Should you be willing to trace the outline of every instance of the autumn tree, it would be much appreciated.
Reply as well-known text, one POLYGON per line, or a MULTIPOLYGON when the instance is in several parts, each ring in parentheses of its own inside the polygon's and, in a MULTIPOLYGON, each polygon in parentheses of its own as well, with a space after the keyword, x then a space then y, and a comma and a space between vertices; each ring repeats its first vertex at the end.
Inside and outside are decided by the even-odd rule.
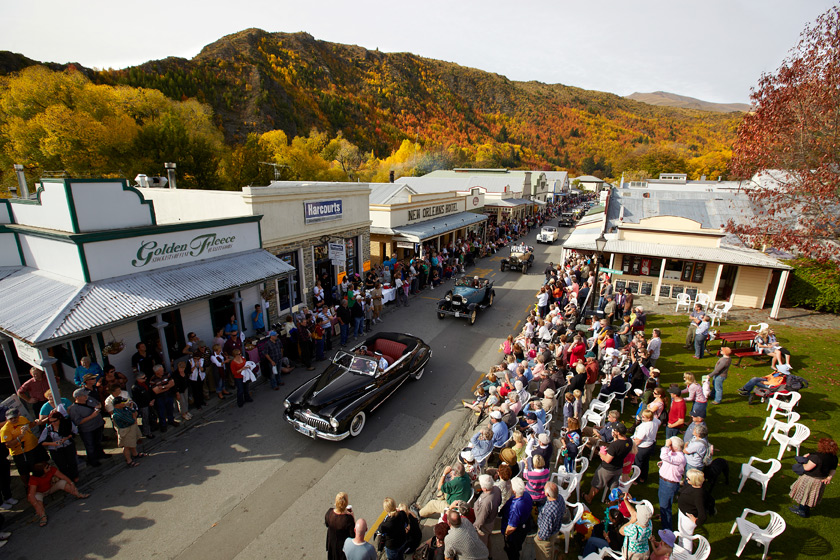
POLYGON ((751 180, 750 192, 759 211, 748 220, 728 223, 726 228, 753 246, 766 244, 785 250, 839 263, 840 216, 840 8, 834 7, 804 29, 800 42, 792 50, 776 72, 762 75, 751 95, 753 110, 740 125, 731 167, 737 178, 751 180))

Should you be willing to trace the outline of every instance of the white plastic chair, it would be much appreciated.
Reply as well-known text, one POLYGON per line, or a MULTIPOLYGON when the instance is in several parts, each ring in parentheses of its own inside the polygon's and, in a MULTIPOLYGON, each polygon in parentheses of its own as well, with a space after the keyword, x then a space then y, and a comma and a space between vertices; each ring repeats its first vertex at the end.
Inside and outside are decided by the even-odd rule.
POLYGON ((558 485, 558 494, 563 497, 564 501, 568 502, 571 495, 577 487, 577 479, 573 474, 561 473, 556 472, 551 474, 550 480, 558 485))
POLYGON ((571 534, 577 522, 579 522, 584 512, 583 504, 579 503, 567 503, 567 508, 574 508, 575 512, 568 524, 562 524, 559 532, 563 534, 565 542, 565 554, 568 554, 570 539, 571 541, 571 534))
POLYGON ((732 303, 727 301, 723 303, 715 305, 713 309, 709 313, 711 319, 710 326, 714 326, 715 321, 717 321, 719 327, 721 323, 721 319, 727 319, 728 313, 732 307, 732 303))
POLYGON ((711 302, 711 298, 709 294, 701 293, 698 292, 696 296, 695 303, 701 305, 705 311, 708 308, 711 302))
POLYGON ((679 532, 675 532, 676 542, 670 557, 673 560, 705 560, 709 558, 711 551, 710 544, 706 538, 700 535, 683 535, 679 532), (680 543, 680 539, 692 541, 696 541, 696 545, 691 546, 693 552, 683 547, 680 543))
POLYGON ((591 553, 585 557, 577 557, 581 560, 601 560, 605 559, 622 560, 624 557, 622 553, 614 551, 608 546, 603 548, 599 551, 591 553))
POLYGON ((764 431, 763 439, 768 441, 768 446, 769 444, 770 435, 774 430, 776 425, 780 424, 797 423, 800 419, 800 414, 795 412, 791 412, 786 415, 776 418, 772 415, 765 419, 765 422, 763 427, 764 431))
POLYGON ((691 297, 684 293, 677 294, 677 301, 675 309, 675 312, 679 312, 681 306, 685 306, 687 311, 691 309, 691 297))
POLYGON ((590 464, 589 458, 581 457, 579 454, 575 461, 575 472, 568 474, 576 479, 576 485, 575 489, 576 493, 577 501, 580 502, 580 488, 582 481, 582 479, 590 464))
POLYGON ((771 416, 775 416, 777 413, 782 414, 790 413, 801 399, 801 394, 795 391, 788 391, 782 392, 780 391, 772 394, 767 400, 767 410, 773 409, 771 416))
POLYGON ((781 461, 782 457, 789 447, 795 447, 797 456, 800 452, 800 446, 810 435, 810 429, 805 425, 797 423, 788 423, 790 424, 777 425, 771 437, 780 443, 780 449, 777 459, 781 461), (788 435, 790 427, 794 427, 794 432, 792 436, 788 435), (788 430, 781 429, 780 426, 788 426, 788 430))
POLYGON ((616 400, 620 401, 620 410, 623 415, 624 406, 626 398, 632 387, 631 383, 626 382, 624 391, 620 393, 612 393, 616 396, 616 400))
POLYGON ((741 492, 747 480, 751 479, 760 483, 762 487, 762 501, 765 500, 767 488, 770 480, 781 468, 781 461, 774 459, 762 459, 752 456, 746 464, 742 464, 740 478, 740 482, 737 493, 741 492), (764 472, 753 466, 754 461, 770 465, 769 471, 764 472))
POLYGON ((600 412, 590 409, 585 412, 583 416, 590 423, 598 429, 602 428, 604 426, 606 418, 608 411, 605 410, 600 412))
POLYGON ((599 394, 594 397, 592 403, 598 402, 602 402, 607 404, 607 405, 611 403, 615 398, 615 393, 604 394, 599 392, 599 394))
POLYGON ((608 412, 612 399, 609 401, 604 401, 596 399, 593 399, 590 403, 588 411, 592 411, 600 413, 603 412, 608 412))
POLYGON ((752 540, 759 544, 763 544, 764 548, 762 560, 766 559, 770 542, 785 531, 786 527, 785 521, 778 513, 771 511, 757 512, 746 507, 740 516, 734 522, 730 534, 734 534, 736 527, 741 535, 741 540, 736 553, 736 556, 740 557, 747 543, 752 540), (770 521, 766 527, 762 528, 746 519, 747 514, 762 516, 770 516, 770 521))
MULTIPOLYGON (((631 477, 625 482, 619 481, 618 486, 619 492, 626 493, 629 489, 639 477, 641 473, 641 468, 633 464, 631 472, 631 477)), ((606 487, 602 496, 602 502, 606 502, 607 497, 611 489, 608 487, 606 487)))
POLYGON ((769 328, 769 324, 761 322, 753 325, 749 325, 747 328, 748 331, 752 331, 759 332, 761 331, 769 328))

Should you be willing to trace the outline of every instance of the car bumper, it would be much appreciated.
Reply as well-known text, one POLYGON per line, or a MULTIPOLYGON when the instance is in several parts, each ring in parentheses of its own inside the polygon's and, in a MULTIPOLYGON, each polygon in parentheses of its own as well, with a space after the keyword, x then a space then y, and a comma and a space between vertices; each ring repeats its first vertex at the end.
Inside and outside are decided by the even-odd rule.
POLYGON ((346 439, 350 435, 349 431, 337 434, 328 432, 323 432, 314 427, 286 415, 285 418, 293 427, 296 431, 313 439, 319 438, 331 441, 340 441, 346 439))
POLYGON ((447 315, 454 316, 457 318, 469 318, 471 311, 469 310, 457 310, 442 308, 438 308, 437 312, 447 315))

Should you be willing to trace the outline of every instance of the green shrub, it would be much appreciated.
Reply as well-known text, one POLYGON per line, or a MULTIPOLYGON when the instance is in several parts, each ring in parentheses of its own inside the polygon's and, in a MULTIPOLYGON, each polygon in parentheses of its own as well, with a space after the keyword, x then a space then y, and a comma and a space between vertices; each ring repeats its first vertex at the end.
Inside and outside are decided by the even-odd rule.
POLYGON ((799 259, 787 263, 794 267, 792 279, 787 291, 787 299, 791 306, 800 307, 833 313, 840 313, 840 268, 833 262, 822 263, 809 259, 799 259))

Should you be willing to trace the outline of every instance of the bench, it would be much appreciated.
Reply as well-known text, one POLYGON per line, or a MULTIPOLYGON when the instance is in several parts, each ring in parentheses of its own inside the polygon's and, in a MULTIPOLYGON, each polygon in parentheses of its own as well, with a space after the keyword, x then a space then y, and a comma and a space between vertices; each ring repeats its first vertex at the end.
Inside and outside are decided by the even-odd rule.
POLYGON ((770 356, 770 354, 763 354, 757 351, 753 347, 740 350, 734 350, 733 348, 732 356, 738 358, 738 363, 737 361, 736 366, 740 366, 742 358, 747 357, 751 357, 770 356))

